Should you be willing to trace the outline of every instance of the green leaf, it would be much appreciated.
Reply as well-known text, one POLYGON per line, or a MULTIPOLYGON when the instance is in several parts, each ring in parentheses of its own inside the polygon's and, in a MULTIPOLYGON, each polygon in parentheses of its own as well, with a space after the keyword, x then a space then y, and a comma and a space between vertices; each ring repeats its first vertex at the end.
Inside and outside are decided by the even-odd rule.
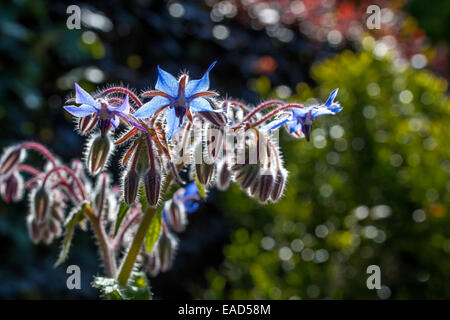
POLYGON ((159 238, 161 233, 162 227, 162 208, 159 208, 152 219, 148 230, 145 237, 145 248, 147 253, 151 252, 155 244, 159 238))
POLYGON ((71 212, 66 220, 65 225, 65 233, 62 248, 57 261, 54 266, 56 267, 60 265, 67 257, 70 247, 73 236, 74 231, 76 226, 83 221, 84 217, 83 213, 85 208, 88 204, 84 202, 79 206, 75 208, 71 212))
POLYGON ((136 272, 131 275, 129 282, 126 286, 121 286, 116 279, 104 277, 95 277, 92 286, 100 290, 103 296, 110 298, 112 300, 151 300, 152 296, 147 280, 143 272, 136 272))
POLYGON ((126 203, 122 201, 118 212, 116 221, 115 226, 114 235, 115 237, 117 233, 119 228, 129 209, 129 207, 126 203))

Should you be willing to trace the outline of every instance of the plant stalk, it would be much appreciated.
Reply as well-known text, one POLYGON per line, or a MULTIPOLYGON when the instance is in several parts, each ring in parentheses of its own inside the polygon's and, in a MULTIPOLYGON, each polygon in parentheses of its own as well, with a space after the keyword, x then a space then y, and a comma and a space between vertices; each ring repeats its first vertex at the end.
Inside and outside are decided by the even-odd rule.
MULTIPOLYGON (((132 243, 122 263, 117 279, 120 284, 125 286, 127 284, 133 268, 139 253, 142 247, 146 234, 150 226, 152 220, 157 211, 161 209, 160 207, 156 208, 148 207, 143 216, 142 219, 132 243)), ((166 182, 161 190, 161 194, 164 195, 168 189, 171 183, 172 175, 167 177, 166 182)))

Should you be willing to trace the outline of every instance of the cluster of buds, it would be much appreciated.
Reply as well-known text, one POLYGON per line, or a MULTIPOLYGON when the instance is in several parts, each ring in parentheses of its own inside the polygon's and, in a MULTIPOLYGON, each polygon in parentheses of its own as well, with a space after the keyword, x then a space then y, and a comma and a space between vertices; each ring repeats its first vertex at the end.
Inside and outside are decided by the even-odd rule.
POLYGON ((0 164, 0 187, 2 198, 6 202, 22 200, 25 190, 29 190, 30 211, 27 217, 27 226, 31 240, 35 243, 42 241, 48 244, 61 235, 62 231, 62 225, 65 219, 65 213, 68 203, 75 204, 85 198, 86 191, 90 186, 83 173, 83 165, 78 161, 73 162, 72 168, 60 165, 59 161, 54 157, 50 151, 40 144, 33 142, 27 142, 5 149, 0 164), (34 150, 43 156, 46 161, 41 170, 25 163, 27 152, 34 150), (24 181, 26 177, 30 178, 25 182, 24 181))
POLYGON ((90 94, 75 83, 75 97, 68 100, 64 109, 77 118, 77 128, 80 134, 88 136, 83 162, 75 159, 70 166, 62 165, 50 151, 38 143, 27 142, 5 150, 0 162, 0 189, 2 198, 7 202, 21 200, 24 190, 30 189, 30 211, 27 220, 30 237, 36 243, 42 240, 47 243, 60 236, 63 222, 70 236, 77 213, 84 214, 89 220, 100 246, 107 276, 114 277, 126 274, 128 259, 139 259, 150 275, 154 276, 171 268, 178 243, 176 234, 185 231, 189 215, 198 209, 201 196, 214 187, 224 191, 233 182, 262 203, 280 201, 287 181, 287 171, 284 167, 282 154, 278 144, 278 129, 285 128, 292 137, 309 139, 312 124, 317 116, 337 113, 343 108, 334 101, 338 90, 333 91, 326 103, 306 107, 300 104, 271 100, 252 108, 238 101, 221 100, 218 93, 209 89, 209 72, 215 66, 214 62, 200 79, 191 81, 186 73, 177 78, 158 67, 158 78, 155 89, 143 92, 140 97, 131 90, 123 87, 112 87, 90 94), (151 251, 145 250, 142 242, 151 220, 146 219, 148 210, 160 211, 162 217, 161 227, 151 251), (118 186, 112 183, 107 170, 109 160, 115 150, 122 150, 120 165, 122 172, 121 182, 118 186), (24 162, 25 155, 30 150, 38 151, 47 161, 41 170, 24 162), (117 270, 117 260, 125 252, 121 271, 117 270), (170 198, 165 195, 171 187, 177 187, 170 198), (66 208, 75 208, 66 216, 66 208), (125 127, 121 133, 116 133, 120 127, 125 127), (140 99, 151 98, 145 103, 140 99), (85 176, 86 170, 91 177, 85 176))

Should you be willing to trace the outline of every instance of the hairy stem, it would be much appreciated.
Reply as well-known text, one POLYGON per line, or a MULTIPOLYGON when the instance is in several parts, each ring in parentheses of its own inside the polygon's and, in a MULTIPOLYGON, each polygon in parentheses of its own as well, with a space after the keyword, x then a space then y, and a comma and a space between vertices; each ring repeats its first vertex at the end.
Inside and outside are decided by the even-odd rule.
POLYGON ((90 221, 93 227, 95 235, 99 244, 102 259, 104 263, 104 267, 106 276, 113 278, 116 276, 117 269, 115 256, 115 252, 114 247, 110 243, 99 218, 95 215, 94 211, 91 206, 87 205, 84 209, 84 212, 90 221))
POLYGON ((264 109, 273 105, 283 105, 284 103, 283 101, 277 100, 270 100, 261 104, 255 108, 243 118, 241 122, 236 125, 235 127, 239 127, 243 123, 249 121, 255 114, 264 109))
POLYGON ((128 94, 131 99, 140 107, 143 105, 141 101, 131 90, 121 87, 112 87, 105 90, 99 95, 104 96, 105 96, 112 93, 120 92, 126 94, 128 94))
POLYGON ((25 149, 33 149, 39 152, 44 156, 55 166, 56 166, 56 160, 55 158, 47 148, 41 144, 34 142, 26 142, 22 144, 21 147, 25 149))
POLYGON ((127 254, 121 266, 119 274, 117 279, 121 285, 126 285, 130 276, 138 255, 140 251, 147 232, 151 222, 158 208, 149 207, 145 212, 143 218, 131 245, 127 254))
POLYGON ((70 175, 74 180, 78 187, 82 195, 83 199, 87 199, 87 196, 86 191, 80 179, 78 178, 73 170, 65 166, 56 166, 50 170, 46 175, 44 178, 43 185, 45 185, 48 179, 52 173, 60 171, 64 171, 70 175))
MULTIPOLYGON (((156 208, 148 207, 143 216, 141 222, 135 235, 132 243, 122 263, 117 279, 121 285, 126 285, 131 274, 132 270, 134 266, 139 253, 142 247, 146 234, 150 226, 152 220, 157 211, 163 209, 160 207, 156 208)), ((161 190, 161 194, 164 195, 168 189, 170 185, 172 179, 172 175, 167 177, 166 182, 161 190)))
POLYGON ((304 107, 303 105, 297 104, 291 103, 293 104, 287 104, 277 108, 263 116, 262 118, 255 122, 250 125, 246 130, 256 127, 267 120, 276 115, 280 112, 287 109, 297 108, 299 109, 303 109, 304 107))

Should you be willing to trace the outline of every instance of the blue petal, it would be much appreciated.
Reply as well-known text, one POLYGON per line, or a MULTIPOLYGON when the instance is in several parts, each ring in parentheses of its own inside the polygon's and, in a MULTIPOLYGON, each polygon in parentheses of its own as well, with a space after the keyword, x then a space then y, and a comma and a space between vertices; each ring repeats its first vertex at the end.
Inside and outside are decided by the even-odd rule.
POLYGON ((334 115, 339 112, 343 109, 339 104, 333 103, 334 104, 330 107, 327 107, 329 108, 323 106, 312 109, 311 114, 311 118, 314 120, 315 117, 323 115, 334 115))
POLYGON ((327 107, 330 107, 337 95, 339 88, 336 89, 330 93, 328 100, 326 101, 324 105, 327 107))
POLYGON ((301 123, 296 121, 297 120, 291 120, 293 121, 289 121, 287 124, 289 131, 290 135, 291 134, 295 132, 300 132, 302 128, 302 124, 301 123))
POLYGON ((186 213, 190 214, 198 210, 199 206, 199 203, 195 200, 188 200, 184 202, 185 209, 186 213))
POLYGON ((152 117, 154 113, 164 106, 170 104, 170 100, 166 98, 161 96, 156 96, 151 100, 138 109, 133 115, 138 118, 148 118, 152 117))
POLYGON ((164 209, 162 213, 162 217, 163 215, 164 222, 168 223, 168 220, 167 211, 164 209))
POLYGON ((310 108, 293 108, 292 110, 294 119, 299 117, 303 119, 305 118, 307 113, 309 112, 310 108))
POLYGON ((185 190, 183 196, 189 196, 199 194, 199 190, 197 184, 194 182, 190 182, 185 188, 185 190))
POLYGON ((111 123, 115 130, 119 125, 120 123, 120 118, 116 116, 115 116, 111 119, 111 123))
POLYGON ((179 84, 175 77, 169 73, 165 71, 158 66, 158 78, 157 82, 155 86, 155 89, 162 91, 169 95, 169 96, 176 97, 178 96, 178 88, 179 84))
POLYGON ((168 139, 171 140, 174 133, 181 127, 179 118, 176 115, 175 109, 171 108, 168 108, 166 112, 166 117, 168 128, 168 139))
POLYGON ((112 110, 126 114, 128 114, 130 111, 129 96, 130 95, 126 94, 125 98, 120 106, 112 110))
POLYGON ((209 82, 209 73, 212 68, 213 68, 217 61, 214 61, 210 66, 201 79, 197 80, 193 80, 188 82, 185 89, 185 94, 186 98, 190 98, 193 95, 197 93, 207 91, 209 88, 210 83, 209 82))
MULTIPOLYGON (((199 192, 197 184, 195 182, 191 182, 185 187, 185 191, 184 192, 183 197, 187 197, 195 195, 199 195, 199 192)), ((184 201, 184 203, 185 209, 187 213, 192 213, 198 210, 199 206, 199 204, 196 200, 192 199, 184 201)))
POLYGON ((343 108, 340 104, 336 103, 334 103, 329 107, 327 108, 332 111, 335 114, 341 111, 343 108))
POLYGON ((277 119, 269 123, 261 128, 260 130, 264 131, 268 131, 277 129, 287 122, 289 121, 289 117, 287 117, 283 118, 277 119))
POLYGON ((88 93, 83 89, 76 83, 75 82, 76 103, 79 104, 83 104, 94 107, 94 108, 99 109, 100 109, 100 104, 88 93))
POLYGON ((215 112, 223 112, 223 110, 217 110, 212 108, 210 104, 206 99, 200 97, 192 100, 189 104, 189 109, 194 112, 200 112, 204 111, 215 112))
POLYGON ((327 108, 323 107, 318 107, 320 108, 316 108, 312 109, 311 114, 311 119, 313 120, 318 116, 324 115, 335 114, 333 111, 327 108))
POLYGON ((63 108, 67 111, 73 115, 77 117, 84 117, 98 111, 93 107, 85 104, 79 107, 73 106, 64 106, 63 108))

